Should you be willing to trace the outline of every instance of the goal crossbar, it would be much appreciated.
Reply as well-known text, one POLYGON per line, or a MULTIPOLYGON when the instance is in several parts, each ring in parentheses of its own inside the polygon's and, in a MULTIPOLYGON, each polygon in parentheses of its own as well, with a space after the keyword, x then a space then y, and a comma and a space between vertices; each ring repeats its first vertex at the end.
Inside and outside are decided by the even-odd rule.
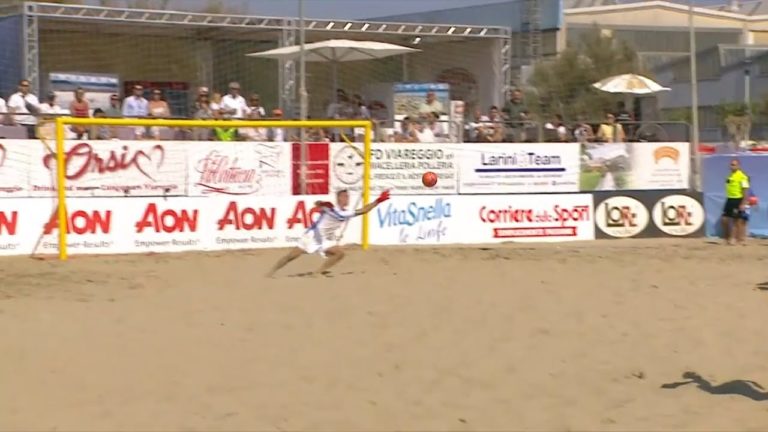
MULTIPOLYGON (((58 208, 59 260, 67 260, 67 247, 67 223, 66 192, 65 126, 69 125, 92 126, 135 126, 146 127, 213 128, 224 125, 236 128, 343 128, 357 128, 364 129, 364 163, 362 191, 362 204, 367 205, 370 201, 370 159, 373 123, 368 120, 261 120, 191 120, 169 119, 120 119, 73 117, 57 117, 55 121, 56 163, 58 208)), ((361 247, 365 250, 369 245, 369 218, 368 214, 363 214, 361 247)))

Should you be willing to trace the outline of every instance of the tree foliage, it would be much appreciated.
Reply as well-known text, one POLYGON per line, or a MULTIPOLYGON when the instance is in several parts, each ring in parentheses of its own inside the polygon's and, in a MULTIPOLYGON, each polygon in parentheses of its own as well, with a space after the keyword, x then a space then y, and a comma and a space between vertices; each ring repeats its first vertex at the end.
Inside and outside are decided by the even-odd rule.
POLYGON ((583 34, 577 44, 564 50, 555 60, 539 64, 535 68, 530 81, 531 87, 530 98, 540 103, 531 105, 538 106, 542 115, 560 114, 571 120, 582 114, 590 118, 601 118, 604 110, 615 108, 616 102, 623 99, 624 95, 614 95, 595 89, 592 84, 610 76, 628 73, 648 74, 642 70, 636 51, 626 42, 603 34, 596 28, 583 34))

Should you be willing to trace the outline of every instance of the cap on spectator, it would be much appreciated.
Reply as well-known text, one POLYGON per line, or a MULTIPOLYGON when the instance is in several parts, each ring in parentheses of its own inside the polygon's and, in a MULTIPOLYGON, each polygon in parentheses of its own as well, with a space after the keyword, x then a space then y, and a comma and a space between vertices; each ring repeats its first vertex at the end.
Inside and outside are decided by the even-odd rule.
POLYGON ((237 82, 233 82, 235 81, 231 82, 230 82, 228 87, 230 88, 228 89, 235 89, 239 90, 240 88, 240 84, 237 82))
POLYGON ((56 93, 53 91, 49 91, 46 95, 47 99, 50 100, 55 98, 56 97, 56 93))
POLYGON ((208 87, 202 86, 204 87, 199 87, 198 91, 198 95, 206 95, 210 92, 209 91, 208 87))
POLYGON ((119 100, 119 96, 116 94, 112 94, 110 97, 111 100, 119 100))
POLYGON ((282 116, 283 115, 283 111, 281 109, 277 108, 272 110, 272 115, 276 117, 282 116))

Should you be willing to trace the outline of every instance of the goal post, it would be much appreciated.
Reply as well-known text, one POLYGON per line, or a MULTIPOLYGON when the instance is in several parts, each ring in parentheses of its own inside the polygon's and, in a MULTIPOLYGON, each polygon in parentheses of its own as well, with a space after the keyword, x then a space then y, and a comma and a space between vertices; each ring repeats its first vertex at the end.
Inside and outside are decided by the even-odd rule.
MULTIPOLYGON (((363 152, 362 205, 367 205, 370 201, 370 175, 371 169, 370 160, 373 125, 370 120, 197 120, 151 119, 103 118, 69 117, 59 117, 55 119, 56 165, 56 177, 58 233, 58 255, 60 260, 68 259, 67 246, 68 230, 66 180, 66 126, 141 127, 192 128, 216 128, 225 125, 229 128, 297 128, 348 129, 364 129, 363 152)), ((369 215, 365 213, 362 218, 361 246, 365 251, 369 246, 369 215)), ((303 175, 306 167, 301 167, 303 175)))

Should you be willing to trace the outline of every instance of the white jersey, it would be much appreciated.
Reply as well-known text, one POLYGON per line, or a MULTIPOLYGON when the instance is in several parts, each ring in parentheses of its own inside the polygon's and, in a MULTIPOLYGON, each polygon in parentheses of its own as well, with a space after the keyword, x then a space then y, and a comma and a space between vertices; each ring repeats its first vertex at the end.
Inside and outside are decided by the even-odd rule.
POLYGON ((346 221, 356 216, 355 210, 347 210, 336 207, 332 208, 323 208, 322 212, 316 222, 315 222, 308 228, 307 233, 313 232, 316 238, 319 238, 323 240, 336 240, 336 233, 346 221))

